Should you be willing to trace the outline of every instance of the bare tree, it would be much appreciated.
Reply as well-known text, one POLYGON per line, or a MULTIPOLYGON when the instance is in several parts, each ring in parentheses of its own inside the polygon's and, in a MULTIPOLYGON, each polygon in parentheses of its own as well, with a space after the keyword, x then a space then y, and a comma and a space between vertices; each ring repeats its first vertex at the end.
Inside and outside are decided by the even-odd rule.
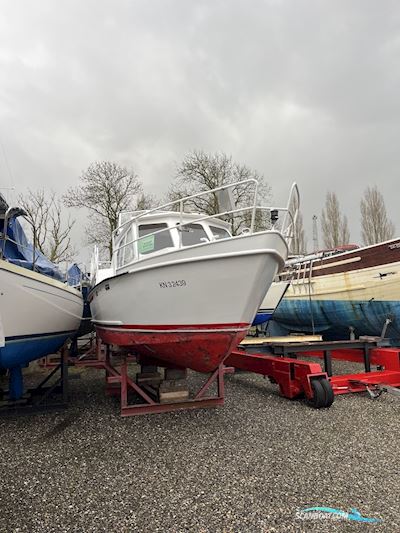
POLYGON ((390 239, 394 237, 395 229, 394 225, 388 218, 383 197, 376 186, 370 188, 369 186, 364 192, 364 196, 361 200, 360 204, 361 216, 361 220, 362 238, 365 245, 372 245, 390 239))
POLYGON ((90 245, 95 243, 107 249, 111 260, 112 254, 112 232, 117 228, 118 216, 121 211, 137 209, 136 203, 138 198, 146 198, 143 194, 142 185, 137 175, 131 170, 114 162, 102 161, 91 164, 82 174, 79 187, 70 188, 64 196, 65 205, 69 207, 84 208, 88 209, 90 213, 90 224, 87 230, 87 241, 90 245))
POLYGON ((138 197, 136 201, 135 208, 135 209, 139 211, 148 210, 156 207, 159 205, 159 201, 156 197, 155 195, 142 192, 138 197))
POLYGON ((332 192, 328 192, 326 198, 325 207, 322 211, 321 221, 323 238, 325 247, 330 248, 335 248, 335 247, 348 244, 350 239, 350 235, 348 226, 347 217, 341 214, 338 200, 336 194, 332 192))
POLYGON ((57 197, 53 190, 46 194, 43 188, 36 191, 29 190, 27 194, 19 196, 18 201, 21 206, 27 213, 36 231, 36 247, 54 263, 66 262, 72 261, 77 252, 71 244, 71 238, 70 234, 75 221, 68 216, 67 220, 63 220, 62 213, 63 208, 62 203, 57 197))
POLYGON ((296 255, 307 254, 307 242, 303 222, 303 217, 301 212, 299 210, 297 217, 295 228, 293 244, 291 252, 296 255))
MULTIPOLYGON (((170 187, 168 195, 170 202, 184 197, 216 188, 225 185, 251 178, 257 179, 259 183, 258 194, 261 201, 267 201, 271 195, 271 190, 262 177, 255 171, 250 169, 246 166, 234 162, 231 157, 222 153, 208 154, 201 150, 189 152, 178 166, 175 180, 170 187)), ((194 198, 185 205, 195 211, 211 215, 221 212, 218 196, 215 193, 198 198, 194 198)), ((246 184, 232 188, 235 208, 239 208, 251 205, 255 187, 250 184, 246 184)), ((250 224, 251 214, 248 212, 234 218, 230 217, 233 233, 237 234, 242 228, 250 224)), ((258 228, 269 223, 264 212, 257 211, 256 224, 258 228)))

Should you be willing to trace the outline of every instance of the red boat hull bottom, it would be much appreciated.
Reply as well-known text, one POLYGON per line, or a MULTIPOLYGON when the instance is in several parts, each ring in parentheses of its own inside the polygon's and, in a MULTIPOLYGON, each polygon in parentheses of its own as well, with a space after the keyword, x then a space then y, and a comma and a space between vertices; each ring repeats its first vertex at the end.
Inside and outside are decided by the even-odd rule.
POLYGON ((112 344, 125 347, 131 347, 133 353, 158 359, 176 367, 189 368, 199 372, 213 372, 221 364, 246 336, 248 325, 240 324, 240 330, 230 329, 217 329, 209 330, 210 326, 204 326, 203 329, 207 328, 207 331, 186 331, 182 329, 178 331, 161 330, 157 331, 135 331, 127 327, 117 328, 96 327, 98 335, 105 344, 112 344))

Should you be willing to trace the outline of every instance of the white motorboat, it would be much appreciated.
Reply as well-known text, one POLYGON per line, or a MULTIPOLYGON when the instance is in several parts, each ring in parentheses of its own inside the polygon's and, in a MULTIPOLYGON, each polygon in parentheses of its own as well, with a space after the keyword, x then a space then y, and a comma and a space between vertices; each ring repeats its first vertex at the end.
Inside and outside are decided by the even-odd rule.
MULTIPOLYGON (((128 347, 137 354, 159 362, 159 366, 168 365, 204 372, 214 371, 246 335, 259 307, 275 276, 284 266, 288 251, 287 241, 291 235, 295 218, 289 207, 283 208, 285 219, 280 230, 275 226, 265 231, 255 231, 255 220, 258 213, 272 210, 274 223, 279 208, 266 208, 257 206, 257 183, 254 179, 241 182, 195 195, 158 208, 138 213, 121 213, 118 227, 113 236, 113 256, 111 264, 103 270, 94 262, 92 274, 94 286, 89 294, 92 316, 98 334, 105 343, 128 347), (209 216, 202 214, 185 212, 185 206, 195 199, 211 193, 216 198, 227 198, 231 189, 240 185, 255 186, 254 200, 249 207, 238 209, 224 208, 216 215, 209 216), (244 212, 250 213, 250 226, 239 235, 232 236, 229 223, 225 220, 244 212)), ((298 196, 297 188, 294 184, 291 196, 298 196)))

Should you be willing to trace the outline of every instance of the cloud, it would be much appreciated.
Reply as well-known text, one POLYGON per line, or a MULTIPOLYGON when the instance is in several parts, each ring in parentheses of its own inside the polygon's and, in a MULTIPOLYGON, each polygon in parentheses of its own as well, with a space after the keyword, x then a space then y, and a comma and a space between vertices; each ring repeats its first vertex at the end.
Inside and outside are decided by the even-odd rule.
POLYGON ((328 189, 336 191, 350 222, 353 240, 359 240, 359 199, 366 186, 377 183, 385 197, 390 215, 400 229, 396 192, 399 163, 399 36, 400 8, 397 2, 347 1, 211 1, 161 0, 61 2, 43 1, 4 2, 0 18, 0 135, 12 173, 12 179, 0 152, 1 182, 7 186, 11 180, 19 190, 49 186, 61 192, 78 181, 80 173, 95 159, 113 159, 135 168, 150 192, 164 194, 175 171, 175 164, 189 150, 224 151, 268 177, 277 203, 283 203, 291 182, 295 178, 301 186, 304 214, 310 243, 312 214, 319 214, 328 189))

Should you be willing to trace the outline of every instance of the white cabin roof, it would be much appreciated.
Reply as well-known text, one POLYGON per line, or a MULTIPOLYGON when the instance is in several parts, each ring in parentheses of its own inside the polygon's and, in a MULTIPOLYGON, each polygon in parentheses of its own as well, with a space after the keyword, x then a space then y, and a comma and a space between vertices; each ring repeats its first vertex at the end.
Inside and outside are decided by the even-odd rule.
POLYGON ((119 218, 119 226, 124 225, 128 225, 129 221, 138 225, 146 223, 179 223, 181 220, 186 223, 193 221, 197 221, 196 223, 214 226, 225 229, 229 231, 231 226, 229 223, 217 218, 208 218, 208 215, 200 213, 181 213, 174 211, 160 211, 147 213, 145 210, 141 212, 121 212, 119 218), (203 218, 207 220, 198 220, 203 218))

